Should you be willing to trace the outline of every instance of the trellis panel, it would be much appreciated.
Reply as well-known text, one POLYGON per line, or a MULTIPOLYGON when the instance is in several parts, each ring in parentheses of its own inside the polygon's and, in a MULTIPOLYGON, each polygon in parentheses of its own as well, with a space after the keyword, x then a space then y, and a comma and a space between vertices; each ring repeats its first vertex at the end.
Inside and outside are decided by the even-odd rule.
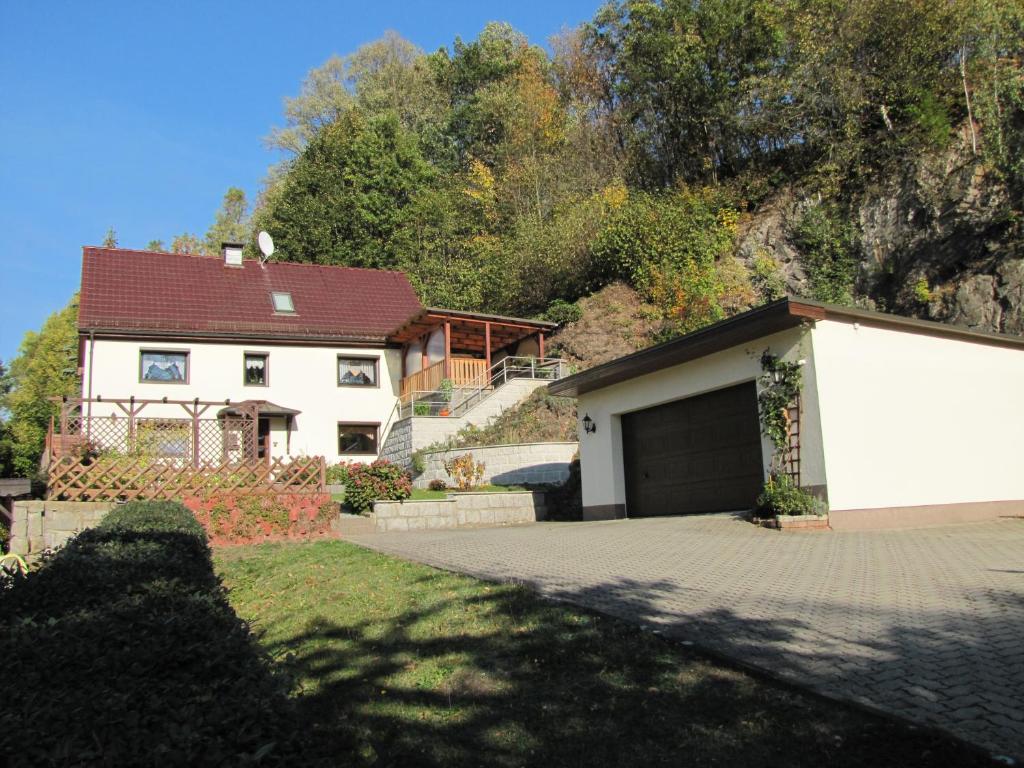
POLYGON ((286 461, 280 458, 268 462, 224 463, 202 462, 197 467, 190 463, 176 463, 131 456, 108 458, 66 455, 56 459, 49 467, 48 498, 75 501, 96 501, 174 499, 218 493, 240 492, 263 495, 321 493, 325 491, 325 459, 321 457, 301 457, 286 461))

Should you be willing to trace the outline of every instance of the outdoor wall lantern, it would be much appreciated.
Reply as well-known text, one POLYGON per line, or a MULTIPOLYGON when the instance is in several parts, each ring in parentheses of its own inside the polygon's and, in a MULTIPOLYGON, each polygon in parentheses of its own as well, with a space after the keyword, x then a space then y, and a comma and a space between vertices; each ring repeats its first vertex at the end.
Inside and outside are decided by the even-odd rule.
POLYGON ((587 434, 591 434, 595 433, 597 427, 595 423, 588 414, 584 416, 583 421, 584 432, 587 434))

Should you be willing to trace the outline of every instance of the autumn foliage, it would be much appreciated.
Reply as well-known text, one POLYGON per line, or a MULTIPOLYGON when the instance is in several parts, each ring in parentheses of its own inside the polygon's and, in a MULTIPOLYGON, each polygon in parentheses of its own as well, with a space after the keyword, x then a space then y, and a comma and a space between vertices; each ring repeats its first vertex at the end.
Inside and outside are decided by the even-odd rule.
POLYGON ((202 498, 194 496, 185 498, 182 503, 193 513, 214 546, 243 544, 274 540, 303 539, 326 535, 330 529, 330 523, 337 513, 337 507, 326 494, 279 494, 275 495, 234 492, 212 494, 202 498))

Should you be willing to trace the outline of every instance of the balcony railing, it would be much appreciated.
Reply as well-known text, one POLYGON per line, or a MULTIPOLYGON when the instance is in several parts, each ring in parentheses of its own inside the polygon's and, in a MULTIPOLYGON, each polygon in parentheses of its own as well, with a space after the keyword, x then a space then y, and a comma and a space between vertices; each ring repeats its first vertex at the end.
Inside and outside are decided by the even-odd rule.
POLYGON ((441 379, 433 389, 412 389, 403 392, 399 402, 400 418, 412 416, 457 417, 462 416, 489 396, 493 390, 514 379, 528 379, 553 381, 568 375, 568 367, 564 360, 555 358, 507 357, 491 366, 489 371, 484 367, 474 379, 466 383, 453 383, 454 388, 450 399, 446 399, 438 390, 441 379))
MULTIPOLYGON (((445 361, 441 360, 429 366, 402 379, 400 393, 403 397, 412 392, 432 392, 437 391, 445 377, 444 373, 445 361)), ((470 386, 486 373, 487 364, 483 359, 452 357, 449 361, 449 371, 447 377, 455 387, 461 387, 470 386)))

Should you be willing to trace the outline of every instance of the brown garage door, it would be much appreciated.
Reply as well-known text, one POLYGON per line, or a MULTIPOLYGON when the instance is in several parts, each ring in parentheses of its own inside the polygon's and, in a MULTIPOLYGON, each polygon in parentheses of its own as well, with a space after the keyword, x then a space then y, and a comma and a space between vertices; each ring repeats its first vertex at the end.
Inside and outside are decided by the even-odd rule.
POLYGON ((622 429, 628 517, 641 517, 748 509, 754 506, 763 478, 761 444, 755 386, 752 382, 673 402, 622 416, 622 429))

